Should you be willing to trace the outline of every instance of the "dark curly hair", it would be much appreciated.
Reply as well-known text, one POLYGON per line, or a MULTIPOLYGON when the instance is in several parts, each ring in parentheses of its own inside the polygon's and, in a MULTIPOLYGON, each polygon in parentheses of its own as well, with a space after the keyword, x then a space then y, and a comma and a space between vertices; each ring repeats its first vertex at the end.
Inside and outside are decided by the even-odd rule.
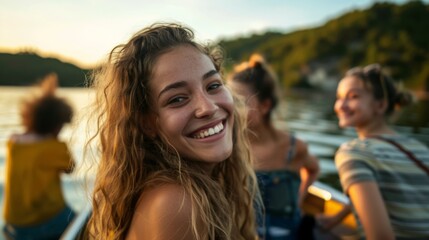
POLYGON ((31 95, 27 98, 23 99, 20 112, 23 124, 27 131, 42 135, 52 134, 54 135, 58 134, 64 124, 71 122, 73 115, 73 110, 70 104, 66 100, 55 95, 55 92, 57 88, 58 81, 56 73, 53 73, 46 76, 41 82, 39 87, 42 92, 39 94, 31 95))

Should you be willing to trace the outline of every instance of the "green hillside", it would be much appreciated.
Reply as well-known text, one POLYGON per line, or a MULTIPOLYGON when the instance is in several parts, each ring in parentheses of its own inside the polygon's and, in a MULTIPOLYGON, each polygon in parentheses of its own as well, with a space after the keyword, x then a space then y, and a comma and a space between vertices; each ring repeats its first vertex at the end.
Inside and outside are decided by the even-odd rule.
POLYGON ((34 53, 22 53, 16 54, 0 53, 0 85, 15 86, 28 86, 34 84, 49 73, 53 72, 57 73, 59 80, 59 85, 63 87, 84 87, 85 77, 88 73, 88 70, 84 70, 72 64, 63 62, 57 59, 51 58, 43 58, 34 53))
POLYGON ((250 53, 257 52, 265 56, 267 60, 278 74, 281 81, 286 87, 295 86, 308 86, 312 79, 322 78, 329 79, 339 79, 348 68, 359 65, 364 65, 377 62, 385 66, 394 78, 403 82, 406 87, 429 91, 429 5, 419 1, 411 1, 401 5, 390 3, 376 3, 368 9, 349 12, 318 27, 285 34, 269 32, 264 34, 230 40, 223 40, 218 43, 226 50, 230 68, 232 64, 248 59, 250 53))

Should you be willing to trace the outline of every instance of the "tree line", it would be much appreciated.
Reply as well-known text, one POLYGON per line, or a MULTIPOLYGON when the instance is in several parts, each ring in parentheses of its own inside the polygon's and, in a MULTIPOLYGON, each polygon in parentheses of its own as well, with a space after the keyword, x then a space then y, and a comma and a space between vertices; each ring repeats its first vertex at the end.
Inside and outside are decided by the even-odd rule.
MULTIPOLYGON (((231 39, 224 39, 216 42, 224 48, 227 57, 226 66, 227 71, 231 70, 234 65, 248 58, 253 53, 258 52, 264 56, 278 75, 281 83, 285 87, 312 87, 311 77, 322 68, 327 79, 339 79, 348 68, 377 62, 383 65, 393 78, 402 82, 407 88, 429 91, 429 5, 421 1, 410 1, 403 4, 377 2, 366 9, 350 11, 317 27, 299 30, 287 33, 268 31, 262 34, 255 34, 245 37, 238 37, 231 39)), ((0 85, 24 86, 33 84, 51 71, 59 75, 60 86, 75 87, 84 86, 87 77, 92 69, 82 69, 72 64, 63 62, 54 58, 44 58, 33 52, 24 52, 17 54, 0 53, 0 85)))
POLYGON ((355 66, 371 64, 377 62, 383 65, 393 78, 402 82, 406 87, 429 91, 429 5, 419 1, 410 1, 404 4, 384 3, 377 2, 367 9, 350 11, 337 18, 333 19, 318 27, 296 31, 289 33, 270 32, 229 40, 219 41, 226 51, 229 61, 227 65, 230 69, 234 64, 247 59, 253 51, 262 54, 272 66, 279 77, 283 85, 287 87, 294 86, 308 86, 308 78, 319 68, 325 69, 328 77, 339 78, 347 69, 355 66))

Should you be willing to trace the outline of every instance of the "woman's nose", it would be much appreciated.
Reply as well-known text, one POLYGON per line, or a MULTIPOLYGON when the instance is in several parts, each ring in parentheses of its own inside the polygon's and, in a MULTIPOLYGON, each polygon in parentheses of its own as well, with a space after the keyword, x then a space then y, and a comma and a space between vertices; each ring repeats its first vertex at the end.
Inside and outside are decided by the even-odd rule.
POLYGON ((195 115, 197 118, 201 118, 209 116, 212 116, 219 108, 215 100, 216 99, 211 98, 207 93, 199 93, 195 99, 195 115))
POLYGON ((335 103, 335 109, 333 109, 337 112, 341 110, 343 110, 347 108, 347 101, 344 99, 337 99, 335 103))

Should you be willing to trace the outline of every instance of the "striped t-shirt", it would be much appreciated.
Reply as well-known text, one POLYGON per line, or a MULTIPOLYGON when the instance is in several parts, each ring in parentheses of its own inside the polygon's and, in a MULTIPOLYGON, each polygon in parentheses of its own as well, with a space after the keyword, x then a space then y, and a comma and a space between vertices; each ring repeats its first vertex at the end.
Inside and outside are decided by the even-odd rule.
MULTIPOLYGON (((397 239, 429 239, 429 175, 419 167, 394 145, 385 141, 373 138, 362 139, 356 139, 342 145, 336 153, 335 160, 344 192, 347 194, 349 187, 355 183, 365 181, 372 181, 376 182, 379 188, 387 210, 393 230, 397 239)), ((429 150, 427 146, 411 138, 400 135, 383 135, 383 137, 393 140, 404 148, 411 152, 429 168, 429 150)))

